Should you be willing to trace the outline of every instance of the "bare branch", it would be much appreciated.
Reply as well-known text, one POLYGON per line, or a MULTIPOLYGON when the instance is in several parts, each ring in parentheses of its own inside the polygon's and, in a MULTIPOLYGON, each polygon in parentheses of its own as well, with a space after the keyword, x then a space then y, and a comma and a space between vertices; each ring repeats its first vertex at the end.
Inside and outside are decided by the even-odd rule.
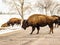
POLYGON ((15 5, 18 12, 21 17, 21 14, 14 0, 13 0, 14 4, 15 5))

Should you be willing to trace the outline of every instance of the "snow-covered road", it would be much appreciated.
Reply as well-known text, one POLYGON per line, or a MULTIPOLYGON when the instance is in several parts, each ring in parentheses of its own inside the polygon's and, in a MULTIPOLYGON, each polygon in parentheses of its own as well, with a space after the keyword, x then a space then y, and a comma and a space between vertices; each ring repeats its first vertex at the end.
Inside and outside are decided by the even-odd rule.
POLYGON ((19 26, 15 25, 12 27, 13 26, 7 27, 0 27, 0 34, 3 34, 15 31, 20 30, 21 30, 21 26, 17 25, 19 26))
POLYGON ((49 28, 47 27, 41 27, 40 32, 39 34, 36 34, 36 29, 32 35, 28 34, 31 32, 31 27, 29 28, 26 29, 28 30, 22 30, 24 29, 19 30, 14 33, 12 32, 14 34, 7 33, 10 35, 0 36, 0 44, 3 45, 60 45, 60 27, 58 28, 54 28, 54 34, 48 34, 49 30, 49 28))

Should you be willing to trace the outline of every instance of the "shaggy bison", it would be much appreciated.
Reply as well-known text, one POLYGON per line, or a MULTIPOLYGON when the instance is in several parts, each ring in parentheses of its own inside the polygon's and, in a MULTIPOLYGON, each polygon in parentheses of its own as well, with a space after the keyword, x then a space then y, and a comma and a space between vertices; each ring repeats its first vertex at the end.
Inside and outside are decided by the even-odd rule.
POLYGON ((6 27, 10 26, 6 23, 5 23, 0 26, 2 27, 6 27))
POLYGON ((29 34, 32 34, 36 27, 37 29, 37 34, 39 34, 39 30, 40 28, 38 27, 43 27, 47 25, 49 26, 50 30, 49 34, 50 33, 53 33, 53 23, 58 20, 54 20, 56 19, 54 18, 53 17, 40 14, 34 14, 27 19, 28 20, 23 20, 22 24, 22 28, 26 29, 27 27, 31 26, 32 28, 32 32, 29 34))
POLYGON ((21 19, 17 18, 11 18, 7 23, 9 24, 7 25, 12 25, 13 26, 15 24, 21 24, 21 19))

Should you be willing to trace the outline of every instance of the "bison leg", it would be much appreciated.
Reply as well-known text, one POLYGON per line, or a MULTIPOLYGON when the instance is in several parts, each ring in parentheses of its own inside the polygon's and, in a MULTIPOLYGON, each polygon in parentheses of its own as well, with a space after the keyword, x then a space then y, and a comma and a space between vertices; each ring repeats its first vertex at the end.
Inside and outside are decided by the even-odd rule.
POLYGON ((52 31, 53 34, 53 25, 51 25, 53 24, 49 25, 50 29, 49 35, 52 31))
POLYGON ((15 24, 11 24, 13 28, 14 25, 15 24))
POLYGON ((29 34, 32 34, 35 29, 35 27, 32 27, 32 32, 29 34))
POLYGON ((55 28, 58 28, 58 24, 55 24, 55 28))
POLYGON ((55 28, 58 28, 59 27, 58 23, 55 23, 55 28))
POLYGON ((57 29, 59 27, 58 23, 57 25, 57 29))
POLYGON ((38 25, 37 30, 37 34, 39 34, 39 29, 40 29, 38 25))
POLYGON ((56 29, 56 25, 57 25, 55 22, 55 27, 56 29))

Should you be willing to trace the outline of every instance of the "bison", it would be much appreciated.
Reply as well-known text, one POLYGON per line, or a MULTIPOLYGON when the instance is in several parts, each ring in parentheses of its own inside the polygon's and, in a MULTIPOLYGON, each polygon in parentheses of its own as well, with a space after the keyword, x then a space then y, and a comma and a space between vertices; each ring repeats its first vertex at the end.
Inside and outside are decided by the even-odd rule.
POLYGON ((55 27, 59 27, 58 26, 60 22, 58 21, 60 21, 60 17, 56 15, 52 15, 53 19, 54 17, 56 21, 55 22, 55 27))
POLYGON ((7 25, 12 25, 13 26, 15 24, 21 24, 21 19, 17 18, 11 18, 7 23, 9 24, 7 25))
POLYGON ((22 28, 25 29, 30 26, 32 27, 32 32, 29 34, 32 34, 36 27, 37 29, 37 34, 39 34, 39 32, 40 28, 38 27, 43 27, 47 25, 49 26, 50 30, 49 34, 50 33, 53 33, 53 23, 58 20, 54 20, 56 19, 50 16, 48 16, 41 14, 34 14, 27 19, 28 20, 23 20, 22 24, 22 28))
POLYGON ((2 27, 6 27, 10 26, 6 23, 5 23, 0 26, 2 27))

